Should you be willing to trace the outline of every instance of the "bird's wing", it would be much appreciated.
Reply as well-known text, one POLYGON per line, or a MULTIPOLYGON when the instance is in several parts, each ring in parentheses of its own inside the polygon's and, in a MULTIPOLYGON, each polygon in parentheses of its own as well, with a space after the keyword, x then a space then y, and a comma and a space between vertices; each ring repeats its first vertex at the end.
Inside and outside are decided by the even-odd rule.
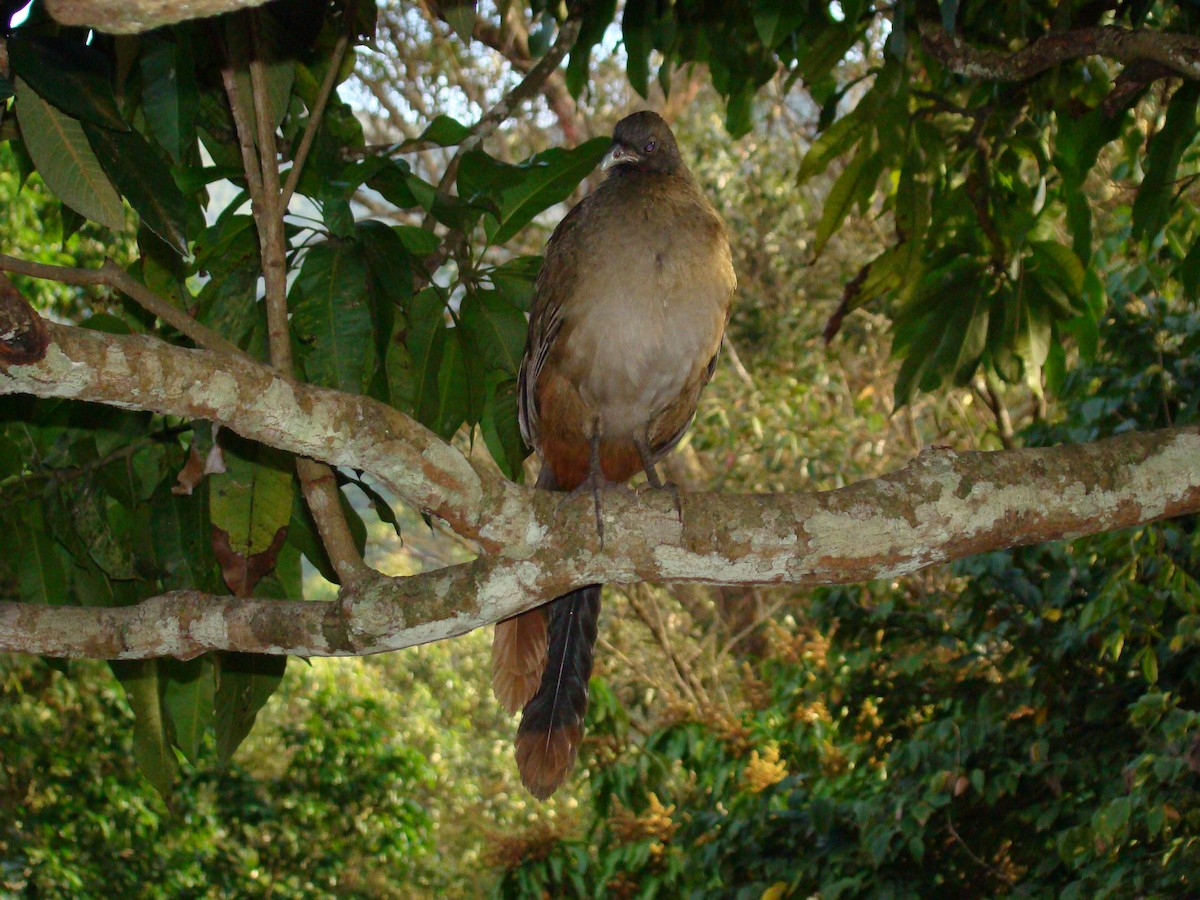
POLYGON ((591 196, 575 206, 561 221, 547 242, 544 260, 536 281, 526 346, 518 374, 518 415, 521 434, 527 446, 537 449, 539 432, 536 393, 538 378, 563 323, 562 308, 574 286, 577 267, 577 227, 585 216, 591 196))

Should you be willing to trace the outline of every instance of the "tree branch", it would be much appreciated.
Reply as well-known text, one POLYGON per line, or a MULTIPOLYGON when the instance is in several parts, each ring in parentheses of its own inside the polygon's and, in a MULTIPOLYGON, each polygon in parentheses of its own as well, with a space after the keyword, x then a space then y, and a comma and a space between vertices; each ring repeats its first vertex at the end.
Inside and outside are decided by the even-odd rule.
POLYGON ((54 281, 77 286, 107 286, 126 294, 144 309, 174 328, 199 346, 239 356, 243 355, 241 350, 218 333, 197 321, 184 311, 174 306, 128 274, 111 259, 107 259, 100 269, 75 268, 40 263, 16 258, 0 253, 0 270, 12 272, 30 277, 54 281))
POLYGON ((344 592, 341 604, 210 597, 196 592, 174 592, 131 607, 100 609, 0 603, 0 650, 67 656, 142 658, 166 655, 189 657, 214 648, 305 655, 363 655, 443 639, 504 618, 586 583, 651 581, 814 586, 894 577, 979 552, 1101 532, 1200 510, 1200 428, 1128 434, 1088 445, 982 453, 926 452, 900 472, 826 493, 786 495, 684 494, 682 522, 670 497, 656 495, 636 500, 614 491, 605 495, 605 516, 611 523, 603 555, 596 554, 590 500, 556 513, 557 497, 513 485, 515 505, 497 508, 487 530, 525 536, 497 546, 493 556, 407 578, 375 578, 344 592))
POLYGON ((217 648, 305 655, 368 654, 448 637, 520 612, 583 584, 655 582, 810 586, 889 578, 983 551, 1097 533, 1200 510, 1200 427, 1138 433, 1078 446, 979 453, 926 451, 903 471, 820 494, 740 495, 684 494, 678 512, 672 498, 657 494, 632 499, 618 492, 605 493, 606 548, 599 553, 590 499, 557 510, 560 498, 477 472, 461 454, 400 413, 366 398, 290 382, 263 365, 214 353, 181 349, 143 336, 113 336, 47 323, 52 343, 40 363, 12 366, 0 379, 0 392, 72 398, 214 421, 281 449, 364 470, 479 543, 485 555, 471 562, 407 578, 370 577, 343 591, 338 603, 302 603, 173 593, 121 609, 75 609, 0 602, 0 649, 68 656, 186 656, 217 648))
POLYGON ((1045 35, 1022 49, 1012 53, 978 49, 967 44, 960 36, 948 32, 937 22, 923 21, 920 27, 921 41, 926 50, 951 71, 961 76, 988 81, 1023 81, 1034 77, 1063 62, 1093 55, 1103 56, 1128 65, 1143 61, 1156 63, 1178 75, 1193 79, 1200 78, 1200 39, 1192 35, 1107 26, 1077 29, 1045 35))
POLYGON ((46 322, 52 344, 38 365, 10 367, 7 377, 0 376, 0 394, 17 393, 71 398, 219 422, 244 436, 286 451, 374 473, 404 500, 445 520, 457 533, 490 547, 491 542, 480 532, 485 510, 505 500, 510 486, 499 477, 475 469, 462 454, 422 426, 392 408, 367 398, 287 380, 283 375, 245 357, 181 348, 147 336, 117 336, 46 322))

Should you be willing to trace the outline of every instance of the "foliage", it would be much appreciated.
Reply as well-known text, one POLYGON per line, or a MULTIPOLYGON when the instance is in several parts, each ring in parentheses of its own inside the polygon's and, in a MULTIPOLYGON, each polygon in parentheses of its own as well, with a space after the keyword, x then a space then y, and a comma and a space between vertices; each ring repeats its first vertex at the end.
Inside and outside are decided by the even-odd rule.
MULTIPOLYGON (((283 175, 313 139, 286 222, 290 325, 298 378, 386 402, 520 477, 525 452, 515 425, 514 378, 544 231, 600 158, 604 131, 628 103, 624 84, 600 78, 622 61, 632 88, 659 105, 695 106, 675 122, 699 175, 731 224, 742 289, 731 333, 754 375, 740 380, 723 367, 694 431, 700 479, 749 490, 828 486, 878 470, 939 434, 994 446, 969 413, 950 426, 922 392, 969 385, 997 411, 1021 390, 1062 395, 1066 418, 1026 434, 1047 443, 1193 419, 1200 254, 1194 203, 1197 83, 1091 55, 1024 77, 987 81, 955 74, 925 37, 943 27, 974 48, 1031 46, 1044 36, 1106 24, 1162 36, 1197 33, 1195 3, 986 3, 592 0, 575 4, 424 4, 464 36, 494 14, 501 52, 526 54, 497 74, 470 45, 441 38, 412 6, 381 5, 404 20, 412 56, 383 60, 371 50, 376 5, 287 0, 260 10, 119 39, 54 25, 40 3, 2 38, 9 70, 0 74, 0 249, 32 260, 97 269, 104 257, 253 356, 267 358, 260 240, 222 68, 278 129, 283 175), (473 120, 553 43, 567 8, 583 22, 562 83, 594 115, 575 139, 522 124, 465 151, 473 120), (322 111, 317 97, 328 73, 341 85, 354 67, 333 54, 344 34, 360 69, 399 73, 407 116, 368 118, 335 93, 322 111), (264 89, 254 92, 247 69, 251 46, 263 59, 264 89), (841 342, 823 350, 817 334, 824 317, 841 342), (880 360, 889 325, 895 364, 880 360)), ((490 842, 508 895, 679 892, 851 895, 1033 892, 1179 894, 1196 883, 1195 526, 1183 521, 1077 543, 990 555, 908 585, 818 591, 800 625, 787 619, 752 651, 734 703, 648 713, 611 671, 595 683, 590 817, 578 835, 569 799, 531 823, 489 735, 506 723, 463 683, 487 684, 474 650, 419 656, 393 678, 422 710, 413 716, 397 697, 322 684, 300 702, 307 669, 227 654, 114 666, 125 700, 92 667, 70 666, 78 685, 44 665, 3 661, 9 703, 0 706, 5 782, 0 878, 30 892, 252 893, 391 892, 399 879, 469 890, 464 873, 490 842), (471 849, 441 882, 427 852, 432 839, 471 849), (283 706, 230 762, 274 691, 283 706), (174 811, 138 788, 132 758, 174 811)), ((252 588, 263 596, 303 598, 302 560, 334 580, 288 459, 202 423, 55 401, 0 401, 0 523, 16 549, 0 558, 0 596, 31 603, 123 605, 172 589, 235 590, 220 566, 231 555, 265 559, 274 572, 252 588), (202 480, 180 474, 215 451, 227 472, 202 480)), ((119 295, 17 278, 40 311, 90 328, 189 342, 119 295)), ((414 536, 417 516, 371 497, 380 518, 414 536)), ((731 623, 706 606, 688 625, 727 634, 731 623)), ((353 532, 366 533, 359 509, 345 503, 353 532)))
POLYGON ((211 738, 200 749, 196 766, 185 765, 167 806, 145 787, 133 763, 131 716, 111 681, 96 664, 72 663, 70 676, 41 661, 0 659, 0 743, 6 748, 0 782, 0 889, 47 897, 101 896, 261 896, 302 897, 346 891, 371 896, 402 896, 393 885, 411 874, 431 847, 431 819, 412 798, 428 787, 434 774, 429 762, 395 735, 395 710, 377 698, 350 693, 329 678, 306 677, 294 719, 271 736, 271 755, 218 770, 211 738))

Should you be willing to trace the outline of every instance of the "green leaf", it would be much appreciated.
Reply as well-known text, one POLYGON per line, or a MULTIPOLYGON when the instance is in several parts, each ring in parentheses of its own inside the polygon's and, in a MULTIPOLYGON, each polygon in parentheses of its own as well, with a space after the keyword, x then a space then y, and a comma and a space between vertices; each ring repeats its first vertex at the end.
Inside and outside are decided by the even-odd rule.
POLYGON ((147 36, 143 39, 143 48, 139 60, 143 84, 142 103, 147 125, 151 133, 174 161, 181 162, 196 142, 195 120, 199 99, 194 77, 194 64, 190 45, 185 41, 156 40, 147 36))
POLYGON ((428 256, 437 250, 441 242, 437 235, 433 232, 417 226, 409 225, 394 226, 394 232, 398 235, 406 250, 413 255, 419 257, 428 256))
MULTIPOLYGON (((272 16, 261 16, 256 19, 259 55, 262 60, 268 120, 277 129, 285 115, 295 79, 295 62, 281 46, 286 44, 286 36, 278 34, 280 25, 272 16)), ((227 17, 225 21, 227 38, 237 57, 249 59, 250 50, 245 30, 247 21, 240 17, 227 17)), ((249 69, 241 65, 234 73, 240 99, 245 106, 250 123, 256 122, 256 104, 258 100, 253 90, 249 69)), ((251 127, 253 142, 258 143, 257 127, 251 127)))
POLYGON ((302 358, 309 381, 353 393, 361 393, 373 364, 373 332, 367 292, 367 269, 357 244, 325 242, 308 249, 288 302, 292 313, 292 328, 298 340, 309 348, 302 358))
POLYGON ((286 667, 287 657, 240 653, 221 653, 216 656, 217 685, 214 699, 216 740, 218 757, 222 765, 228 765, 237 749, 252 728, 258 713, 279 686, 286 667))
POLYGON ((12 73, 18 81, 23 79, 40 96, 70 118, 89 122, 116 130, 128 130, 129 126, 122 116, 115 102, 105 61, 97 50, 76 40, 23 34, 8 41, 8 50, 12 73))
POLYGON ((411 300, 413 281, 411 256, 396 228, 371 219, 356 224, 355 235, 361 250, 370 297, 377 356, 381 359, 386 355, 388 342, 394 330, 395 319, 411 300))
POLYGON ((487 370, 498 370, 511 377, 515 377, 523 354, 528 326, 524 312, 510 303, 497 291, 470 291, 460 307, 459 321, 469 355, 482 361, 487 370))
POLYGON ((540 212, 568 198, 584 178, 594 170, 611 144, 608 138, 596 138, 570 150, 552 148, 534 156, 515 166, 504 167, 508 175, 495 195, 499 209, 499 216, 488 215, 484 229, 491 244, 504 244, 540 212))
POLYGON ((198 269, 210 277, 198 296, 198 319, 240 346, 245 347, 247 338, 255 324, 265 319, 265 311, 257 300, 257 291, 261 270, 258 239, 249 215, 233 215, 221 220, 200 236, 193 248, 198 269))
POLYGON ((83 127, 91 146, 109 177, 149 228, 183 257, 188 253, 187 222, 190 211, 189 203, 178 188, 168 169, 144 138, 137 131, 117 132, 84 122, 83 127))
POLYGON ((501 373, 494 371, 488 379, 487 398, 480 421, 481 429, 487 448, 505 476, 512 480, 519 480, 523 462, 528 452, 521 436, 518 421, 518 407, 517 384, 516 379, 504 379, 501 373))
POLYGON ((753 15, 755 29, 760 39, 766 47, 773 49, 779 45, 803 23, 805 16, 809 14, 806 6, 793 0, 756 0, 753 15))
POLYGON ((630 84, 643 99, 649 95, 649 57, 653 47, 651 23, 656 4, 655 0, 626 0, 621 27, 622 40, 625 47, 627 63, 627 72, 630 84))
POLYGON ((293 500, 293 474, 286 455, 247 441, 227 437, 228 432, 223 432, 221 440, 224 450, 225 472, 211 476, 210 518, 213 525, 229 534, 231 548, 245 556, 261 553, 270 547, 279 529, 286 526, 290 520, 293 500))
POLYGON ((149 546, 154 556, 153 565, 164 590, 197 589, 218 592, 222 590, 212 549, 209 509, 209 480, 205 479, 195 487, 191 495, 175 495, 171 489, 174 479, 174 475, 161 482, 151 499, 149 517, 154 526, 149 535, 149 546))
POLYGON ((475 0, 445 0, 440 5, 440 10, 446 21, 462 41, 469 44, 471 42, 476 19, 476 5, 475 0))
POLYGON ((1200 239, 1197 239, 1191 246, 1178 269, 1179 278, 1187 297, 1194 301, 1200 298, 1200 239))
POLYGON ((69 493, 71 518, 75 531, 82 540, 91 559, 109 577, 119 580, 130 580, 136 576, 127 527, 119 530, 114 523, 114 518, 120 518, 121 506, 105 502, 107 498, 98 494, 91 486, 85 484, 69 493))
POLYGON ((473 426, 478 420, 482 404, 482 384, 474 381, 471 376, 472 366, 463 343, 463 337, 460 328, 446 329, 445 348, 438 372, 435 401, 436 406, 432 413, 430 427, 445 440, 449 440, 465 422, 473 426))
POLYGON ((1036 267, 1043 276, 1047 277, 1059 285, 1070 295, 1077 296, 1082 292, 1085 272, 1082 262, 1070 248, 1053 241, 1031 241, 1029 244, 1036 267))
POLYGON ((813 253, 814 259, 820 255, 828 241, 844 221, 871 172, 877 171, 872 166, 873 151, 869 144, 862 144, 853 159, 835 182, 826 198, 821 218, 818 224, 814 240, 813 253))
POLYGON ((169 723, 162 702, 158 660, 124 660, 110 662, 110 666, 122 686, 135 717, 133 739, 135 757, 142 773, 161 796, 168 799, 176 777, 178 765, 170 740, 169 723))
POLYGON ((109 181, 95 155, 79 122, 67 116, 46 102, 19 77, 16 82, 17 112, 24 142, 40 174, 47 185, 63 202, 83 215, 115 231, 121 231, 124 226, 124 212, 120 197, 109 181))
POLYGON ((1186 80, 1174 93, 1167 111, 1165 125, 1150 140, 1147 152, 1144 177, 1133 205, 1133 236, 1146 237, 1154 235, 1164 227, 1173 209, 1172 200, 1179 164, 1184 152, 1195 138, 1197 128, 1196 115, 1197 102, 1200 97, 1200 82, 1186 80))
POLYGON ((210 655, 189 660, 159 659, 159 674, 162 684, 162 703, 172 727, 173 742, 190 762, 198 765, 204 733, 213 725, 217 671, 210 655))
POLYGON ((409 310, 409 330, 405 341, 412 360, 411 376, 415 414, 418 421, 436 431, 440 419, 437 388, 438 376, 445 350, 447 329, 445 323, 444 300, 435 287, 430 287, 415 295, 409 310))
POLYGON ((49 605, 61 605, 67 601, 67 577, 62 557, 56 542, 41 529, 18 528, 13 536, 15 540, 14 552, 22 564, 16 568, 18 595, 22 602, 49 605))
POLYGON ((425 130, 418 138, 405 142, 404 146, 415 144, 425 144, 430 143, 444 147, 457 145, 463 141, 471 132, 470 128, 451 117, 445 114, 436 116, 425 130))
POLYGON ((579 97, 586 86, 591 52, 592 48, 603 40, 609 24, 613 21, 616 9, 616 0, 595 0, 581 7, 582 21, 577 39, 570 51, 565 78, 568 90, 573 97, 579 97))

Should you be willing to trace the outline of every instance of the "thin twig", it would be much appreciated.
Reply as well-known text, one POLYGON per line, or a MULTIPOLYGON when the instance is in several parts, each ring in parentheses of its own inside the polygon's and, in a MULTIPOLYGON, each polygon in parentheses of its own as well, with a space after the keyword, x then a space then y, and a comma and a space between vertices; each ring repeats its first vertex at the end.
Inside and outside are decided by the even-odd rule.
POLYGON ((281 205, 283 211, 287 209, 294 192, 328 101, 331 95, 355 26, 357 9, 357 0, 348 0, 343 11, 345 18, 343 32, 338 38, 331 55, 329 66, 320 88, 315 102, 309 113, 309 119, 282 192, 281 205))
MULTIPOLYGON (((290 379, 294 378, 286 294, 286 236, 282 225, 286 207, 280 187, 275 129, 267 103, 267 88, 255 13, 249 18, 252 44, 248 66, 254 99, 255 121, 251 122, 239 95, 231 58, 222 72, 240 144, 258 233, 265 289, 264 299, 268 317, 269 348, 273 366, 290 379), (251 134, 257 135, 257 151, 251 134)), ((332 469, 323 463, 297 456, 296 467, 302 491, 326 551, 344 587, 373 573, 358 552, 341 507, 340 493, 332 469)), ((292 166, 297 175, 304 159, 298 158, 292 166)), ((245 39, 239 39, 238 49, 245 49, 245 39)), ((313 121, 320 117, 313 112, 313 121)))
POLYGON ((0 254, 0 270, 76 286, 105 286, 121 291, 142 307, 202 347, 244 357, 242 350, 216 332, 197 321, 185 312, 161 297, 131 276, 109 257, 99 269, 67 267, 34 262, 0 254))
POLYGON ((492 107, 484 113, 471 129, 470 133, 459 145, 449 163, 437 188, 439 192, 445 192, 453 181, 462 157, 468 152, 477 148, 505 121, 510 118, 519 106, 540 91, 544 83, 555 70, 575 44, 580 30, 581 19, 572 17, 563 22, 553 45, 521 81, 492 107))

